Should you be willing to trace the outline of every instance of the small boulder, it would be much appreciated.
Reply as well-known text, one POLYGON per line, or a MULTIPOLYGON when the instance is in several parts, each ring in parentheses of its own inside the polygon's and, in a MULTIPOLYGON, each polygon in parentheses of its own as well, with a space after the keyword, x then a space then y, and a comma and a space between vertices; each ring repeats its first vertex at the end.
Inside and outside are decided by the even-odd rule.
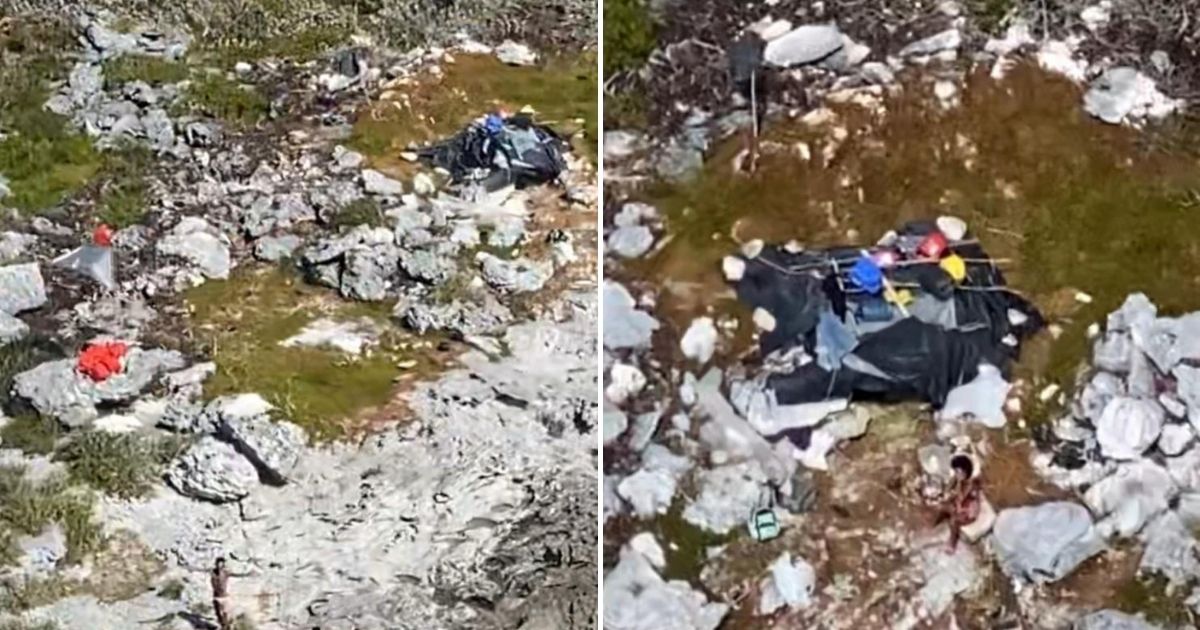
POLYGON ((404 194, 404 187, 402 182, 391 178, 378 171, 371 169, 364 169, 361 174, 363 189, 368 193, 383 196, 399 197, 404 194))
POLYGON ((239 500, 247 496, 258 483, 259 475, 253 464, 243 456, 231 445, 211 437, 204 437, 173 462, 165 475, 168 484, 185 496, 221 503, 239 500))
POLYGON ((35 262, 0 267, 0 312, 12 315, 16 315, 21 312, 38 308, 47 302, 46 287, 39 268, 35 262))
POLYGON ((239 417, 227 413, 223 418, 217 432, 218 436, 232 444, 257 470, 262 481, 272 485, 283 485, 294 468, 307 441, 307 435, 301 427, 286 421, 273 421, 264 414, 239 417))

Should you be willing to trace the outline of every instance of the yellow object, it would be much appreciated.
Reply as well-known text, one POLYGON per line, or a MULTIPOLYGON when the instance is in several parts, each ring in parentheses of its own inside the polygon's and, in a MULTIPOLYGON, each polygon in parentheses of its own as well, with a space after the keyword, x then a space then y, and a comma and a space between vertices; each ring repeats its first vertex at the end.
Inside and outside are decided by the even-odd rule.
POLYGON ((891 302, 900 306, 905 306, 911 303, 914 299, 912 292, 907 289, 900 289, 895 291, 887 292, 885 296, 891 302))
POLYGON ((961 282, 966 276, 966 265, 963 259, 956 254, 952 254, 940 260, 939 266, 956 282, 961 282))

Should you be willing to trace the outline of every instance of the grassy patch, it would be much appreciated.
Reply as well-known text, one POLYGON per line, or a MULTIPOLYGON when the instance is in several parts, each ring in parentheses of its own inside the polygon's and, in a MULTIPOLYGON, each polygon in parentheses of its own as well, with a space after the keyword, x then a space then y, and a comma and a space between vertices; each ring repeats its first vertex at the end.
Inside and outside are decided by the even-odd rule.
POLYGON ((423 373, 436 368, 436 361, 417 347, 418 339, 388 328, 378 348, 358 359, 322 348, 279 346, 280 342, 298 333, 304 325, 319 317, 342 319, 370 316, 386 328, 389 311, 386 305, 346 303, 328 290, 306 285, 293 273, 278 267, 238 270, 229 281, 209 282, 188 292, 186 299, 192 313, 191 324, 195 336, 217 364, 217 373, 205 383, 205 395, 212 396, 257 391, 282 410, 285 417, 306 428, 315 439, 334 439, 346 434, 356 413, 367 407, 381 405, 390 399, 396 377, 401 374, 423 373), (403 371, 396 364, 406 360, 417 360, 417 366, 403 371))
POLYGON ((44 455, 53 452, 58 439, 61 435, 62 431, 57 421, 34 414, 23 414, 14 418, 0 430, 0 444, 5 448, 16 448, 27 454, 39 454, 44 455))
POLYGON ((221 74, 209 73, 193 79, 184 92, 181 104, 179 108, 205 114, 222 120, 230 124, 241 127, 252 126, 269 113, 268 99, 252 85, 244 85, 221 74))
POLYGON ((55 459, 66 463, 71 479, 78 483, 87 484, 102 492, 123 498, 137 498, 147 495, 160 477, 163 467, 186 447, 187 440, 173 436, 147 436, 135 434, 115 434, 99 431, 90 431, 74 436, 56 452, 55 459))
POLYGON ((1095 300, 1087 306, 1075 304, 1056 318, 1065 332, 1040 358, 1029 352, 1021 364, 1022 376, 1041 375, 1070 389, 1076 364, 1086 356, 1085 328, 1119 305, 1129 292, 1144 291, 1168 314, 1200 308, 1200 250, 1193 237, 1195 208, 1189 194, 1200 187, 1194 156, 1141 147, 1133 131, 1096 122, 1081 110, 1079 87, 1026 65, 1016 69, 1001 83, 981 74, 970 78, 961 107, 946 112, 930 102, 928 85, 913 86, 887 103, 888 115, 881 119, 853 107, 840 108, 840 123, 849 133, 827 165, 821 159, 827 136, 799 122, 767 124, 766 137, 787 147, 803 140, 812 147, 813 161, 804 161, 788 150, 764 156, 754 175, 734 175, 728 165, 741 147, 736 139, 717 146, 699 178, 687 185, 663 185, 646 196, 667 215, 675 238, 658 255, 632 265, 635 274, 697 287, 690 295, 665 293, 659 309, 681 326, 710 307, 728 308, 733 301, 710 299, 728 288, 719 272, 721 257, 736 249, 732 231, 743 241, 758 238, 781 243, 793 238, 812 247, 845 243, 848 229, 858 230, 860 241, 871 241, 903 221, 954 213, 966 220, 992 256, 1012 260, 1004 268, 1010 284, 1044 306, 1062 292, 1087 291, 1095 300))
POLYGON ((0 610, 19 612, 36 608, 47 605, 76 593, 78 587, 77 583, 59 576, 52 576, 44 578, 27 578, 23 580, 14 580, 0 586, 0 610))
POLYGON ((39 359, 39 353, 35 342, 29 335, 24 338, 0 347, 0 408, 6 407, 12 395, 13 381, 17 375, 35 366, 39 359))
POLYGON ((583 130, 584 140, 575 147, 595 159, 598 133, 598 107, 596 93, 596 62, 593 52, 570 57, 552 58, 535 67, 515 67, 502 64, 492 56, 460 55, 454 64, 443 66, 444 76, 423 75, 416 86, 399 90, 406 100, 384 100, 358 113, 350 145, 371 158, 373 163, 403 167, 397 155, 411 144, 428 142, 449 136, 483 113, 500 108, 516 111, 529 104, 538 112, 535 119, 567 135, 583 130))
POLYGON ((161 57, 127 54, 105 62, 103 67, 106 84, 111 87, 139 80, 152 85, 157 85, 180 82, 186 79, 189 73, 187 65, 181 61, 173 61, 161 57))
POLYGON ((115 229, 119 229, 140 223, 145 214, 147 186, 145 177, 146 171, 154 163, 154 157, 151 151, 142 145, 131 144, 106 154, 105 166, 102 173, 103 182, 100 189, 99 219, 115 229))
POLYGON ((266 38, 254 37, 241 42, 214 46, 201 50, 199 54, 206 61, 230 70, 237 62, 271 58, 286 59, 296 63, 306 63, 315 59, 337 47, 347 43, 350 33, 348 28, 336 25, 317 25, 284 35, 266 38))
POLYGON ((90 493, 69 485, 65 477, 56 475, 35 483, 24 478, 24 469, 20 467, 1 467, 0 472, 0 539, 7 542, 0 550, 0 564, 10 564, 16 559, 10 544, 20 535, 38 535, 50 523, 58 522, 67 536, 67 561, 77 562, 101 546, 100 530, 92 519, 94 498, 90 493))
POLYGON ((652 530, 659 541, 670 541, 664 548, 667 563, 662 573, 664 579, 674 579, 697 582, 704 565, 708 562, 707 551, 709 547, 727 544, 736 538, 736 531, 723 535, 710 533, 686 521, 683 517, 684 503, 678 499, 666 514, 652 521, 652 530))
POLYGON ((0 38, 9 61, 0 66, 0 127, 9 134, 0 144, 0 171, 8 180, 12 194, 4 200, 6 204, 27 211, 41 209, 55 204, 88 181, 100 166, 102 160, 87 137, 70 129, 65 118, 42 109, 49 95, 48 82, 64 77, 66 65, 59 55, 72 44, 68 25, 52 21, 27 22, 23 18, 6 24, 0 38))
POLYGON ((986 33, 993 34, 998 33, 1004 25, 1005 20, 1016 6, 1016 2, 1012 0, 970 0, 966 3, 969 12, 975 19, 980 28, 986 33))
POLYGON ((1113 604, 1115 608, 1127 613, 1144 615, 1147 621, 1165 627, 1184 627, 1192 620, 1185 601, 1191 588, 1178 588, 1172 593, 1167 593, 1168 579, 1157 575, 1152 577, 1135 577, 1125 584, 1117 593, 1113 604))
POLYGON ((331 225, 337 228, 351 228, 357 225, 364 224, 374 227, 379 227, 385 225, 383 211, 375 199, 368 197, 363 197, 343 206, 337 210, 331 220, 331 225))
POLYGON ((656 31, 655 26, 642 0, 605 0, 603 8, 604 14, 604 48, 605 52, 604 67, 605 77, 610 77, 617 72, 639 66, 646 60, 656 45, 656 31))

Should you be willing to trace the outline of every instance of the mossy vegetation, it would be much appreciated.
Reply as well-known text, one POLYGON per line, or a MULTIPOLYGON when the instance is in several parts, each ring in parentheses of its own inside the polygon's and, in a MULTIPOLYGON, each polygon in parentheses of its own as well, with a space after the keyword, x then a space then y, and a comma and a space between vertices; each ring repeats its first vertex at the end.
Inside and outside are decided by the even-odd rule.
POLYGON ((181 437, 134 434, 117 434, 100 431, 88 431, 72 437, 56 451, 55 459, 65 463, 72 481, 89 485, 103 493, 122 498, 140 498, 150 493, 161 475, 163 468, 186 448, 188 441, 181 437))
POLYGON ((170 600, 181 600, 184 592, 184 586, 183 582, 177 579, 173 579, 162 585, 157 592, 158 596, 170 600))
POLYGON ((106 61, 103 65, 105 83, 110 88, 134 81, 142 81, 152 85, 157 85, 181 82, 189 77, 189 66, 183 61, 177 61, 154 56, 128 54, 106 61))
MULTIPOLYGON (((732 174, 729 164, 741 147, 737 138, 718 146, 695 182, 661 186, 646 196, 668 215, 674 238, 658 255, 634 265, 636 274, 698 288, 685 294, 666 293, 659 308, 682 325, 709 307, 736 308, 734 299, 712 300, 727 288, 719 272, 720 258, 737 248, 735 240, 797 241, 814 246, 846 243, 848 230, 856 230, 863 241, 872 240, 903 221, 952 214, 965 218, 993 257, 1010 261, 1003 266, 1010 285, 1042 305, 1063 292, 1085 291, 1095 299, 1087 305, 1070 300, 1069 309, 1056 317, 1064 333, 1040 357, 1030 352, 1020 368, 1069 388, 1079 361, 1086 357, 1086 327, 1119 305, 1129 292, 1144 291, 1168 314, 1200 308, 1200 250, 1194 246, 1192 191, 1200 189, 1194 155, 1145 146, 1133 130, 1101 124, 1082 111, 1078 86, 1029 66, 1020 66, 999 83, 982 73, 969 78, 960 107, 945 112, 930 99, 928 85, 910 85, 901 96, 886 101, 887 116, 875 117, 854 106, 836 108, 847 136, 825 165, 821 156, 829 142, 826 133, 797 121, 768 123, 763 140, 784 148, 762 158, 755 174, 732 174), (805 141, 815 158, 807 162, 787 148, 805 141)), ((1194 139, 1195 129, 1175 130, 1194 139)))
POLYGON ((370 197, 363 197, 341 207, 334 214, 330 223, 336 228, 351 228, 355 226, 364 224, 373 227, 379 227, 384 225, 384 215, 378 202, 370 197))
POLYGON ((11 419, 0 431, 0 445, 4 448, 16 448, 29 455, 45 455, 53 452, 56 444, 62 433, 60 426, 55 420, 43 417, 34 413, 26 413, 11 419))
POLYGON ((328 290, 307 285, 293 272, 278 267, 238 270, 229 281, 207 283, 187 293, 192 331, 217 364, 217 373, 205 383, 206 396, 251 392, 258 392, 279 408, 283 416, 307 429, 318 440, 337 439, 355 427, 355 415, 363 409, 384 404, 390 399, 395 379, 402 374, 425 373, 437 367, 437 363, 424 348, 430 341, 403 334, 388 323, 389 309, 387 305, 347 302, 328 290), (357 358, 326 348, 280 346, 280 342, 298 333, 305 325, 321 316, 339 320, 369 317, 379 323, 383 332, 380 346, 357 358), (397 365, 416 361, 404 370, 397 365))
POLYGON ((441 76, 423 75, 415 87, 403 89, 404 100, 383 100, 359 112, 350 145, 371 158, 373 164, 403 168, 406 163, 399 160, 399 153, 412 144, 429 142, 449 136, 480 115, 501 108, 514 112, 528 105, 537 112, 535 119, 568 136, 582 130, 584 137, 575 147, 595 159, 599 131, 595 53, 586 53, 574 56, 550 58, 533 67, 508 66, 487 55, 459 55, 453 64, 443 65, 441 76))
POLYGON ((699 578, 701 570, 708 561, 707 552, 710 547, 726 544, 735 539, 737 534, 733 532, 725 535, 719 535, 708 532, 688 522, 683 518, 684 502, 678 499, 666 514, 659 517, 652 522, 652 529, 657 539, 671 542, 663 549, 666 553, 666 565, 662 573, 663 578, 669 580, 675 579, 696 582, 699 578))
POLYGON ((116 229, 127 227, 141 222, 145 214, 147 202, 146 195, 148 190, 145 176, 147 170, 154 164, 154 156, 148 148, 132 143, 105 154, 105 164, 100 174, 99 206, 98 219, 116 229))
POLYGON ((603 5, 604 19, 604 77, 608 78, 621 71, 637 67, 645 61, 656 45, 656 27, 643 0, 606 0, 603 5))
POLYGON ((210 72, 194 77, 184 91, 181 101, 177 108, 181 110, 199 112, 222 120, 229 124, 240 127, 249 127, 266 117, 269 112, 269 104, 266 98, 255 86, 243 84, 220 73, 210 72))
POLYGON ((1189 608, 1185 601, 1192 589, 1182 587, 1171 590, 1167 579, 1158 575, 1147 577, 1135 577, 1118 590, 1113 608, 1129 613, 1143 615, 1148 622, 1167 628, 1181 628, 1190 625, 1192 618, 1189 608))
POLYGON ((84 489, 69 484, 65 476, 56 475, 37 481, 26 479, 24 467, 7 466, 0 468, 0 565, 13 563, 16 559, 12 546, 18 536, 39 535, 50 523, 57 523, 62 527, 67 539, 67 562, 77 562, 101 547, 100 530, 93 520, 94 497, 84 489))
POLYGON ((344 26, 335 24, 317 24, 288 34, 269 37, 249 37, 237 42, 211 43, 197 51, 196 57, 207 63, 213 63, 225 69, 231 69, 239 62, 245 62, 267 58, 284 59, 297 63, 306 63, 314 60, 336 48, 347 43, 351 31, 344 26))
POLYGON ((103 161, 87 136, 71 129, 64 118, 46 110, 43 106, 49 95, 49 82, 64 78, 66 69, 60 53, 69 49, 72 40, 69 25, 60 20, 17 18, 0 25, 0 40, 7 58, 0 66, 0 127, 7 135, 0 142, 0 172, 7 180, 11 193, 5 200, 6 205, 29 211, 39 210, 60 202, 65 196, 84 185, 99 168, 103 161))
POLYGON ((22 339, 0 346, 0 409, 6 408, 12 396, 12 388, 15 377, 19 374, 35 366, 38 362, 41 354, 32 335, 22 339))

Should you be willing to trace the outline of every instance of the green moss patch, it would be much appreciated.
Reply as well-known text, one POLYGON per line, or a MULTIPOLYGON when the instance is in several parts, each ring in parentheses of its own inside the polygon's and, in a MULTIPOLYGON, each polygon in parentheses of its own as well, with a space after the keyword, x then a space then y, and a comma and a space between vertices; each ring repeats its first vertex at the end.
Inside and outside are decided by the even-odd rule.
POLYGON ((197 112, 220 119, 232 125, 240 127, 249 127, 266 117, 269 111, 269 105, 267 99, 255 86, 242 84, 220 73, 205 73, 193 79, 184 91, 181 105, 176 106, 181 110, 197 112))
POLYGON ((107 494, 123 498, 136 498, 145 496, 151 492, 158 481, 165 466, 185 449, 188 443, 185 439, 173 436, 130 434, 116 434, 91 430, 74 436, 57 450, 55 459, 66 463, 72 481, 88 485, 107 494))
POLYGON ((101 165, 101 159, 86 136, 71 130, 65 118, 45 110, 43 106, 49 95, 49 82, 65 78, 66 66, 60 51, 71 49, 70 25, 50 20, 32 21, 21 19, 8 24, 0 37, 7 59, 0 67, 0 126, 8 135, 0 144, 0 173, 8 179, 11 193, 3 203, 22 210, 39 210, 55 204, 86 183, 101 165))
POLYGON ((128 54, 105 62, 103 67, 106 84, 111 87, 135 81, 142 81, 152 85, 157 85, 180 82, 188 78, 189 72, 188 66, 183 61, 175 61, 159 57, 128 54))
POLYGON ((646 60, 656 46, 656 28, 643 1, 639 0, 606 0, 603 5, 604 17, 604 42, 605 50, 604 69, 605 77, 609 77, 620 71, 638 67, 646 60))
POLYGON ((514 112, 529 104, 537 111, 536 119, 567 135, 583 130, 585 138, 577 147, 595 159, 598 133, 598 116, 596 62, 593 52, 569 57, 554 57, 534 67, 508 66, 487 55, 459 55, 453 64, 443 65, 441 76, 423 75, 415 86, 398 89, 395 94, 403 93, 404 100, 385 99, 359 112, 350 144, 378 163, 402 165, 397 156, 410 145, 441 139, 452 134, 479 115, 502 107, 514 112))
MULTIPOLYGON (((1079 289, 1095 297, 1091 305, 1074 304, 1056 317, 1065 334, 1024 365, 1025 370, 1070 387, 1076 364, 1086 356, 1085 328, 1121 303, 1129 292, 1144 291, 1169 314, 1200 308, 1200 250, 1194 243, 1192 191, 1200 188, 1194 156, 1146 142, 1133 131, 1096 122, 1083 112, 1077 85, 1024 65, 998 83, 983 74, 972 77, 962 93, 962 106, 945 112, 932 101, 929 84, 908 85, 901 96, 887 100, 887 114, 880 119, 853 106, 836 108, 847 136, 825 165, 822 158, 829 134, 798 121, 767 124, 765 141, 785 148, 763 156, 755 174, 733 174, 729 165, 741 146, 737 138, 717 146, 697 179, 684 185, 663 185, 646 196, 666 213, 674 238, 658 255, 630 266, 634 275, 699 287, 688 296, 668 293, 659 304, 672 320, 682 325, 714 304, 712 297, 728 289, 719 272, 719 259, 737 248, 736 240, 797 241, 812 246, 846 243, 848 230, 857 230, 861 242, 871 241, 906 220, 953 214, 963 217, 993 256, 1012 260, 1004 268, 1010 284, 1044 306, 1079 289), (793 148, 800 142, 808 143, 814 159, 805 162, 793 148)), ((1174 137, 1195 138, 1195 128, 1173 128, 1174 137)), ((728 309, 733 297, 714 303, 728 309)))
POLYGON ((1113 607, 1124 612, 1143 615, 1149 622, 1169 628, 1184 627, 1191 622, 1191 616, 1185 602, 1191 588, 1179 588, 1169 591, 1167 579, 1158 575, 1150 577, 1134 577, 1117 591, 1113 607))
POLYGON ((43 455, 52 453, 58 440, 62 433, 60 426, 55 420, 42 417, 36 414, 23 414, 11 419, 0 431, 0 444, 5 448, 16 448, 27 454, 39 454, 43 455))
POLYGON ((186 300, 192 313, 190 328, 217 365, 217 373, 206 382, 206 396, 251 392, 258 392, 279 408, 284 416, 307 429, 314 438, 322 440, 340 438, 353 428, 356 414, 365 409, 389 402, 398 376, 430 372, 438 366, 426 348, 432 342, 405 334, 387 322, 390 311, 387 305, 345 302, 329 291, 304 284, 294 273, 278 268, 240 269, 229 281, 209 282, 187 293, 186 300), (298 333, 307 324, 320 316, 340 320, 371 317, 383 328, 380 346, 358 358, 323 348, 279 346, 280 342, 298 333))
POLYGON ((56 522, 62 527, 67 537, 67 561, 76 563, 100 547, 101 541, 100 530, 93 520, 94 497, 87 491, 69 484, 65 477, 58 475, 36 482, 25 479, 23 467, 0 467, 0 564, 10 564, 16 561, 15 551, 12 546, 16 538, 25 535, 39 535, 47 525, 56 522))

